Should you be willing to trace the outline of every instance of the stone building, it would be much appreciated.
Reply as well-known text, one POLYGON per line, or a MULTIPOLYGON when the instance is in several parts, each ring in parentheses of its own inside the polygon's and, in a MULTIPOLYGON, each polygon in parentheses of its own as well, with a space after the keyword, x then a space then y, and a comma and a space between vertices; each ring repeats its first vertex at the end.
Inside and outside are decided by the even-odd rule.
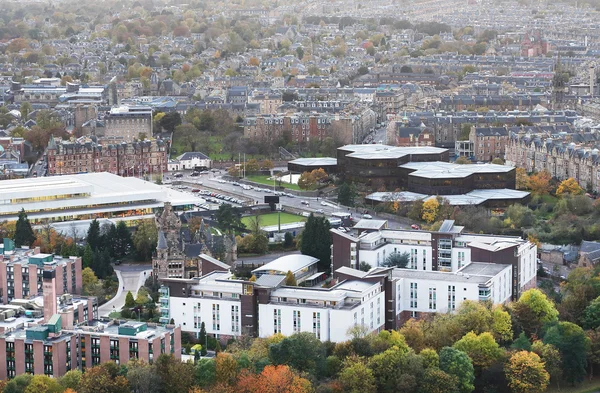
POLYGON ((49 142, 46 158, 48 166, 48 175, 59 175, 98 172, 107 172, 122 176, 141 176, 154 173, 162 173, 167 171, 168 155, 168 144, 161 139, 129 142, 111 141, 93 138, 81 138, 75 141, 65 141, 51 137, 49 142))
POLYGON ((166 202, 163 211, 157 214, 156 219, 158 234, 157 249, 152 261, 153 273, 158 279, 173 278, 188 278, 199 277, 203 274, 202 267, 201 254, 216 258, 228 265, 234 264, 237 258, 237 246, 233 235, 212 235, 210 230, 202 218, 198 230, 193 234, 188 227, 183 227, 180 217, 175 214, 170 203, 166 202))

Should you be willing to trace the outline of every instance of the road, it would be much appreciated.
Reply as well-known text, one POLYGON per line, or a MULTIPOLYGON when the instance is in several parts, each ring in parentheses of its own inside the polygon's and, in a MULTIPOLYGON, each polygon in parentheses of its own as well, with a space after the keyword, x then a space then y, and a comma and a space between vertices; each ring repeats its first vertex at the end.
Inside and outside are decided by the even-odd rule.
MULTIPOLYGON (((219 191, 230 194, 252 199, 257 203, 264 203, 264 195, 273 195, 264 191, 250 190, 245 190, 239 186, 236 186, 231 183, 220 183, 219 181, 226 172, 222 171, 218 173, 205 174, 198 176, 190 176, 191 172, 184 173, 183 177, 176 180, 198 184, 198 188, 203 189, 219 191)), ((280 202, 285 210, 286 207, 292 207, 302 211, 329 216, 334 212, 347 212, 352 214, 353 218, 357 220, 361 218, 362 214, 361 209, 347 207, 330 200, 323 200, 323 198, 307 197, 298 197, 280 196, 280 202)), ((391 229, 408 229, 408 224, 388 220, 388 227, 391 229)), ((376 213, 371 209, 367 209, 368 214, 372 215, 374 219, 387 219, 385 218, 377 217, 376 213)), ((261 188, 273 190, 273 186, 265 185, 261 188)))
POLYGON ((120 311, 124 305, 126 296, 130 290, 135 298, 139 289, 144 283, 146 279, 151 273, 151 265, 147 264, 128 264, 126 265, 120 265, 115 267, 115 271, 119 280, 118 292, 113 299, 98 308, 98 314, 100 317, 107 316, 114 311, 120 311))

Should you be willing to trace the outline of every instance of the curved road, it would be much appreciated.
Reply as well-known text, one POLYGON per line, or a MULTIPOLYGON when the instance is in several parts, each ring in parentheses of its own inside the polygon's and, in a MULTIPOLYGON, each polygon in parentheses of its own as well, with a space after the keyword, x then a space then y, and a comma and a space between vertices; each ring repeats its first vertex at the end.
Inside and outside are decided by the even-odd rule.
POLYGON ((126 296, 130 290, 135 298, 139 289, 144 283, 146 279, 150 274, 151 270, 151 266, 147 264, 129 264, 125 265, 116 266, 115 269, 119 282, 118 292, 111 300, 99 307, 98 314, 100 317, 107 316, 114 311, 120 311, 124 305, 126 296))

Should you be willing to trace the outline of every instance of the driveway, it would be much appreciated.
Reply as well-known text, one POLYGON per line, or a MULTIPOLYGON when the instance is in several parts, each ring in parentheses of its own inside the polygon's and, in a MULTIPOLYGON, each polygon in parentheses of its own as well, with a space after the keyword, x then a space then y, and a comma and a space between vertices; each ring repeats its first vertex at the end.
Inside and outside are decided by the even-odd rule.
POLYGON ((107 316, 114 311, 120 311, 125 304, 125 299, 129 290, 135 298, 139 289, 144 283, 146 279, 150 274, 152 270, 150 265, 133 265, 121 265, 114 268, 119 281, 118 291, 113 299, 99 307, 98 314, 100 317, 107 316))

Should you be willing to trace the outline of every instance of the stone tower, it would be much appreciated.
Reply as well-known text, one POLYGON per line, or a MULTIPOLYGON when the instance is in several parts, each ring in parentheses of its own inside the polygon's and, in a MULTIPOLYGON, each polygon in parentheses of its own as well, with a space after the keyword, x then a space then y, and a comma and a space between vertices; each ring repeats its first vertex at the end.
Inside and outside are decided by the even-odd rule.
POLYGON ((184 278, 184 261, 185 257, 180 245, 179 238, 179 231, 181 227, 181 222, 175 213, 173 212, 171 203, 165 202, 163 211, 156 216, 156 223, 158 234, 158 239, 156 253, 152 260, 153 270, 153 275, 159 279, 164 278, 184 278))

